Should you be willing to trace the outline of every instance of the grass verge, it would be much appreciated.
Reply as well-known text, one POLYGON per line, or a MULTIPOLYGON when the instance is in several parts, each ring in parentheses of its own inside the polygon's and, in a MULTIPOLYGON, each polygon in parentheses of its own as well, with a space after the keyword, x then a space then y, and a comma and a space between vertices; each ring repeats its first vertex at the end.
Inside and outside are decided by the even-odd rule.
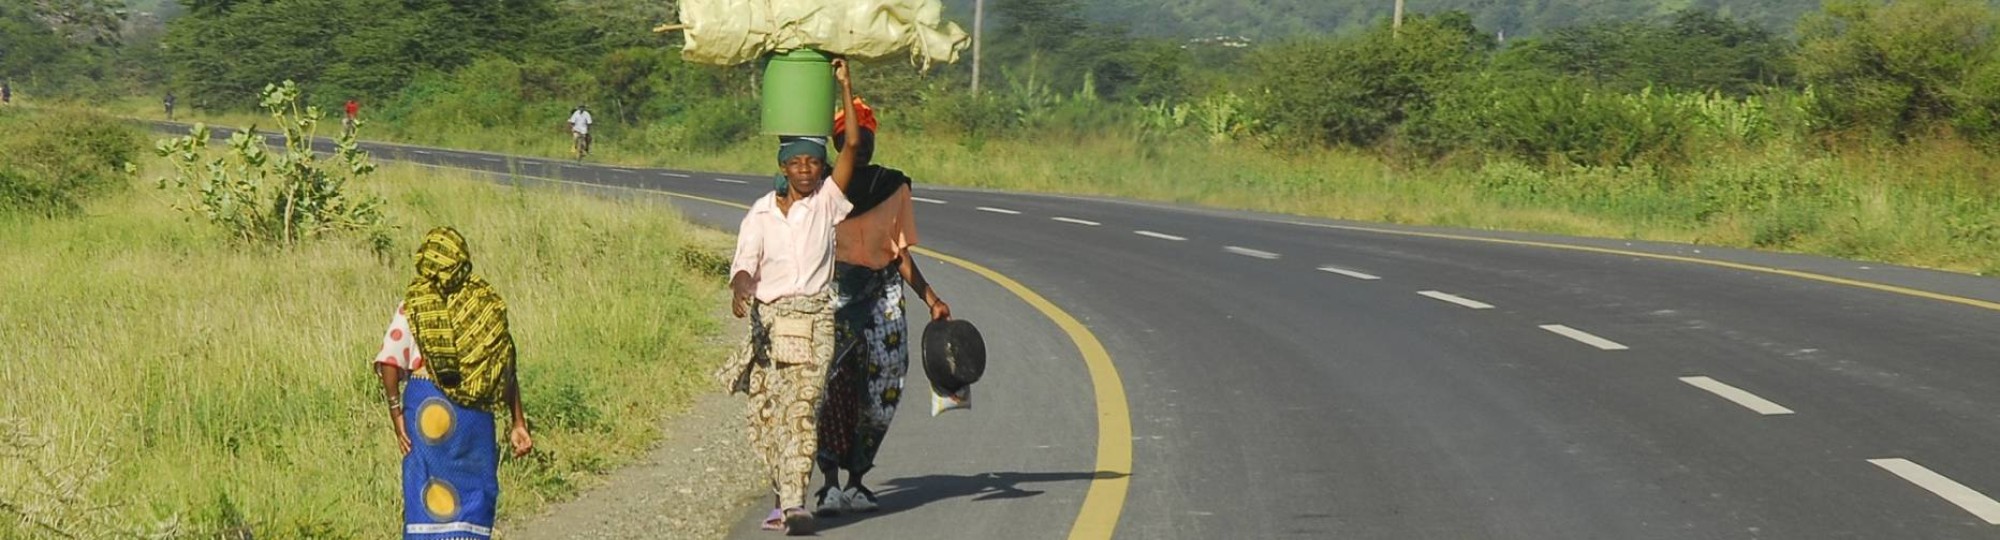
MULTIPOLYGON (((1033 141, 889 132, 882 133, 876 161, 906 170, 925 183, 1035 192, 1105 196, 1352 220, 1690 243, 1804 253, 1990 275, 2000 274, 2000 204, 2000 158, 1964 145, 1942 142, 1831 152, 1802 143, 1772 143, 1753 148, 1711 148, 1683 164, 1627 167, 1549 167, 1496 158, 1448 158, 1443 164, 1405 165, 1369 152, 1341 149, 1281 152, 1246 143, 1116 134, 1054 135, 1033 141)), ((599 141, 598 162, 744 173, 772 173, 776 155, 766 141, 737 143, 712 152, 686 152, 615 139, 599 141)), ((458 134, 446 131, 421 143, 546 156, 561 156, 560 137, 498 131, 458 134)))
POLYGON ((355 188, 387 197, 398 243, 385 258, 358 239, 321 242, 292 249, 245 248, 203 223, 183 219, 148 182, 88 204, 82 218, 48 219, 15 214, 0 219, 0 339, 16 355, 0 366, 0 490, 0 537, 114 536, 151 530, 207 537, 243 529, 261 537, 377 538, 394 535, 400 521, 399 460, 369 363, 410 274, 408 255, 429 226, 451 223, 467 234, 480 269, 508 300, 520 350, 525 401, 537 435, 538 453, 502 465, 503 520, 527 517, 550 500, 568 496, 661 437, 659 421, 699 392, 703 374, 718 358, 713 311, 722 288, 714 269, 729 239, 688 225, 666 203, 602 198, 548 189, 499 186, 451 172, 393 165, 355 188))

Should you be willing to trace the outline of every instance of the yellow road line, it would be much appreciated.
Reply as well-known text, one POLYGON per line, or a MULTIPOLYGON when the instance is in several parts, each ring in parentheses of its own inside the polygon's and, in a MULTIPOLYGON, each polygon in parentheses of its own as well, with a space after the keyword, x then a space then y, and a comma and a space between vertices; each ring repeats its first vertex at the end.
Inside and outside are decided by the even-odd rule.
POLYGON ((1085 325, 1036 292, 998 272, 968 261, 919 247, 913 249, 918 253, 948 262, 979 274, 1009 290, 1040 311, 1065 331, 1078 348, 1087 366, 1095 392, 1098 433, 1096 472, 1069 535, 1070 539, 1096 539, 1112 537, 1128 491, 1132 462, 1130 414, 1121 379, 1107 351, 1085 325))
MULTIPOLYGON (((1109 354, 1096 337, 1083 323, 1028 287, 996 271, 970 261, 921 247, 914 247, 915 252, 971 271, 1005 288, 1049 318, 1063 330, 1077 347, 1086 364, 1094 391, 1098 437, 1093 478, 1068 537, 1072 539, 1107 539, 1113 536, 1127 495, 1132 467, 1132 454, 1130 412, 1122 381, 1109 354)), ((552 178, 513 174, 517 176, 573 185, 647 192, 747 210, 748 206, 741 203, 656 189, 595 184, 552 178)), ((416 164, 429 167, 458 169, 492 174, 512 174, 442 165, 416 164)))
POLYGON ((1635 257, 1697 264, 1797 278, 1953 303, 2000 312, 2000 303, 1911 288, 1807 272, 1735 262, 1607 248, 1536 241, 1495 238, 1450 234, 1288 221, 1294 225, 1372 233, 1535 247, 1635 257))

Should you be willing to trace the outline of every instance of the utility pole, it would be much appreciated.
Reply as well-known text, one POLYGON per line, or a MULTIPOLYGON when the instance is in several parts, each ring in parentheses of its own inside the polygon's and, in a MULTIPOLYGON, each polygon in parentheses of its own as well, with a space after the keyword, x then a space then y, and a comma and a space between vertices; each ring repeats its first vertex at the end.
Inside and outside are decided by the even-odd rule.
POLYGON ((1402 25, 1404 10, 1404 0, 1395 0, 1392 24, 1392 32, 1399 35, 1401 25, 1402 25))
POLYGON ((983 26, 983 6, 984 0, 975 0, 975 6, 972 51, 973 58, 972 67, 971 93, 976 96, 979 91, 981 51, 981 38, 983 26))

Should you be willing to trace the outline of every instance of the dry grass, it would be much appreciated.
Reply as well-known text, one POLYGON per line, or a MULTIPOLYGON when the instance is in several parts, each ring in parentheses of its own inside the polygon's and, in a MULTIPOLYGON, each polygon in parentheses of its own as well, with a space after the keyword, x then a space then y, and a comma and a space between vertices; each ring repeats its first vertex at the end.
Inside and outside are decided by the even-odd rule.
POLYGON ((387 197, 399 254, 386 261, 356 237, 283 250, 242 247, 206 225, 175 214, 149 183, 89 206, 87 217, 63 220, 0 217, 0 345, 17 353, 0 365, 0 412, 21 450, 0 455, 0 537, 49 536, 9 513, 66 523, 85 538, 115 533, 75 520, 81 499, 121 525, 164 523, 203 537, 245 527, 262 537, 380 538, 394 535, 400 520, 398 459, 369 363, 409 273, 406 254, 430 225, 452 224, 469 236, 479 268, 509 301, 521 354, 526 405, 537 432, 538 454, 502 465, 503 516, 524 517, 552 498, 565 497, 659 438, 658 421, 687 402, 718 353, 710 342, 721 283, 698 264, 728 247, 728 238, 688 226, 665 203, 611 200, 550 190, 504 187, 419 167, 391 167, 356 188, 387 197), (40 478, 50 469, 75 476, 66 493, 50 493, 40 478))

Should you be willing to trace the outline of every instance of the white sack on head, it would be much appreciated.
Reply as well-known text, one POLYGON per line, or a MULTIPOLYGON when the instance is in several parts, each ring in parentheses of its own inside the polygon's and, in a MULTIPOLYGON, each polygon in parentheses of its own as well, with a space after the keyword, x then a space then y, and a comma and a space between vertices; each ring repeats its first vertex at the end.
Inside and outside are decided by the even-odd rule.
POLYGON ((755 60, 765 54, 807 48, 863 59, 880 59, 905 54, 914 62, 927 67, 934 62, 956 62, 959 52, 970 43, 967 34, 955 24, 943 21, 940 0, 683 0, 680 7, 684 36, 683 58, 693 62, 720 65, 736 65, 755 60))

